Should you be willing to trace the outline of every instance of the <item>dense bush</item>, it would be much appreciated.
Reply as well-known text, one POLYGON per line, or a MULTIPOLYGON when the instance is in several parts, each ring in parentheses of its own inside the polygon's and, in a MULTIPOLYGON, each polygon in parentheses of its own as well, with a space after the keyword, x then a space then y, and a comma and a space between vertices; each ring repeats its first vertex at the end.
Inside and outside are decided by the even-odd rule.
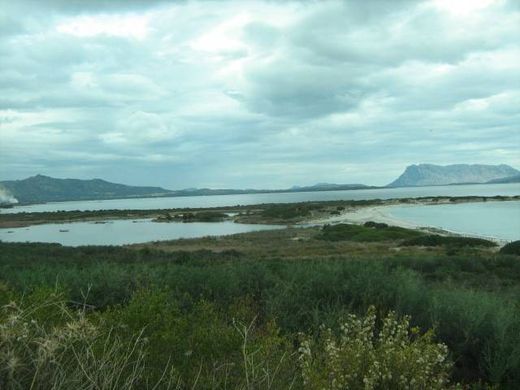
POLYGON ((505 245, 500 249, 500 253, 504 254, 519 255, 520 255, 520 240, 518 240, 509 243, 505 245))
MULTIPOLYGON (((104 312, 90 312, 85 305, 79 310, 70 309, 63 294, 39 290, 2 308, 0 315, 0 388, 8 390, 17 389, 69 389, 73 388, 96 389, 149 389, 220 388, 241 389, 264 388, 283 389, 296 381, 297 366, 289 356, 296 353, 293 344, 286 338, 281 337, 275 324, 271 321, 258 328, 254 321, 243 323, 237 318, 226 320, 226 313, 219 312, 213 305, 201 300, 181 309, 179 302, 170 299, 160 291, 139 291, 129 305, 117 307, 104 312)), ((244 302, 230 307, 232 316, 241 316, 248 307, 244 302)))
POLYGON ((363 226, 371 228, 381 229, 388 228, 389 225, 385 223, 379 223, 372 221, 367 221, 367 222, 363 224, 363 226))
POLYGON ((439 246, 462 247, 494 247, 498 245, 495 242, 479 238, 450 236, 430 235, 416 237, 405 241, 400 245, 407 246, 439 246))
POLYGON ((302 389, 331 388, 373 389, 378 388, 444 388, 449 376, 446 347, 433 341, 431 332, 420 335, 417 328, 409 329, 409 318, 399 319, 391 312, 376 333, 375 308, 371 307, 366 317, 362 319, 350 314, 342 324, 340 337, 336 338, 331 331, 322 329, 319 335, 305 335, 299 343, 289 335, 282 335, 272 320, 257 327, 249 301, 238 301, 224 313, 206 301, 174 301, 161 291, 138 291, 130 303, 104 312, 90 312, 85 304, 78 310, 69 308, 64 295, 50 291, 38 290, 21 301, 4 306, 0 316, 0 385, 2 389, 68 389, 72 388, 99 389, 164 389, 175 388, 284 389, 294 386, 302 389))
POLYGON ((266 206, 261 213, 262 217, 271 219, 282 220, 288 220, 300 218, 310 215, 311 211, 321 208, 323 206, 312 204, 307 204, 303 203, 301 204, 278 204, 266 206))
MULTIPOLYGON (((424 329, 435 328, 439 339, 449 347, 454 362, 453 381, 470 382, 482 381, 512 388, 520 381, 520 287, 520 262, 498 254, 447 257, 436 253, 386 258, 382 256, 361 255, 322 259, 303 258, 293 261, 247 257, 236 251, 214 252, 206 251, 168 253, 149 249, 133 250, 117 247, 89 247, 71 248, 45 244, 0 244, 0 300, 0 304, 7 304, 18 294, 29 294, 43 287, 60 286, 72 302, 87 302, 101 315, 107 327, 117 329, 120 336, 133 334, 146 324, 144 334, 157 361, 150 360, 147 372, 154 373, 154 381, 162 371, 171 345, 178 345, 171 360, 185 377, 196 375, 200 365, 182 366, 185 353, 198 359, 207 355, 228 367, 226 373, 204 366, 200 375, 243 378, 236 367, 243 367, 242 342, 233 323, 241 330, 253 322, 248 353, 274 345, 283 353, 261 359, 272 368, 286 360, 296 332, 317 333, 321 324, 331 328, 350 313, 364 313, 371 304, 384 314, 392 309, 400 315, 412 315, 412 325, 424 329), (236 364, 233 370, 226 362, 230 359, 236 364), (127 328, 117 328, 122 320, 127 328), (207 317, 212 325, 204 325, 207 317)), ((387 229, 362 228, 374 232, 383 232, 387 229)))
POLYGON ((421 236, 423 234, 417 231, 398 227, 389 226, 385 224, 377 224, 373 222, 361 226, 353 224, 347 224, 325 225, 322 229, 321 235, 317 238, 329 241, 343 241, 372 242, 398 240, 421 236))

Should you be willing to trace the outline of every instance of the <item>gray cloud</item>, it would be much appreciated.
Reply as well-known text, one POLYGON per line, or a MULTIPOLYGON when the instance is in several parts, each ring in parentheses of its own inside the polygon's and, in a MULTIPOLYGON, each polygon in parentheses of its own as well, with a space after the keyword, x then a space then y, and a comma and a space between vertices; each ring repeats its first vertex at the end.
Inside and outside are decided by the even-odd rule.
POLYGON ((73 177, 99 177, 136 184, 151 184, 174 188, 198 186, 239 187, 277 187, 326 181, 386 184, 409 163, 507 163, 519 168, 520 82, 520 10, 516 1, 495 0, 453 3, 445 1, 326 1, 318 2, 240 1, 47 1, 0 1, 0 177, 19 178, 37 173, 73 177))

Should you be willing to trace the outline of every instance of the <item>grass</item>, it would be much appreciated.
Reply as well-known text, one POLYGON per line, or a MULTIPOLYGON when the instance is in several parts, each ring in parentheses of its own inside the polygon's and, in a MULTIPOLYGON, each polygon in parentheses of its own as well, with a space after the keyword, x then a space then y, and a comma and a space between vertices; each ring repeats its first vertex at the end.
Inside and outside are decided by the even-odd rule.
POLYGON ((96 389, 174 388, 177 379, 170 363, 166 362, 161 374, 155 379, 151 379, 148 374, 147 340, 142 336, 142 332, 137 332, 129 337, 123 337, 104 321, 88 316, 85 310, 74 310, 67 306, 63 296, 50 291, 37 290, 18 304, 13 301, 2 307, 0 314, 0 387, 4 389, 69 389, 78 387, 96 389))

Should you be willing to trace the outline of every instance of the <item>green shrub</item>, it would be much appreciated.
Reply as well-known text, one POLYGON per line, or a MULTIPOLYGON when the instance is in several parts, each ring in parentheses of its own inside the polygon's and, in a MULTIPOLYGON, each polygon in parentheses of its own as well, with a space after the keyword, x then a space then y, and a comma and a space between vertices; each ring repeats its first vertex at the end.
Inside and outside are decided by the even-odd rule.
POLYGON ((261 214, 262 217, 271 219, 280 220, 287 220, 298 219, 304 217, 309 216, 313 210, 319 209, 323 206, 319 204, 307 203, 297 203, 295 204, 275 204, 266 206, 262 211, 261 214))
POLYGON ((199 211, 201 212, 189 213, 184 213, 181 218, 183 222, 220 222, 224 220, 228 217, 227 214, 219 212, 211 211, 199 211))
POLYGON ((400 245, 405 246, 432 246, 467 247, 494 247, 498 245, 495 242, 479 238, 465 237, 446 236, 434 235, 427 235, 416 237, 405 241, 400 245))
POLYGON ((372 242, 398 240, 421 236, 423 234, 417 231, 398 227, 389 226, 385 224, 378 224, 371 222, 364 226, 352 224, 347 224, 325 225, 322 229, 321 234, 316 238, 328 241, 341 241, 372 242))
POLYGON ((150 360, 155 371, 154 375, 161 375, 161 363, 170 360, 184 380, 196 377, 201 364, 205 369, 215 363, 223 364, 231 357, 238 354, 240 343, 240 339, 231 324, 226 321, 218 312, 214 304, 204 300, 194 302, 189 296, 182 300, 175 299, 168 293, 158 290, 143 290, 136 292, 128 304, 110 309, 102 315, 108 325, 114 328, 120 334, 127 338, 141 331, 148 341, 149 346, 153 353, 150 360))
POLYGON ((368 221, 364 223, 363 226, 371 228, 382 229, 387 228, 389 225, 385 223, 379 223, 372 221, 368 221))
MULTIPOLYGON (((41 290, 24 298, 22 303, 11 302, 0 311, 0 386, 1 390, 28 389, 123 389, 216 388, 244 389, 263 388, 284 389, 295 380, 297 368, 291 356, 295 353, 292 343, 282 335, 273 320, 256 326, 256 318, 245 324, 233 316, 229 320, 211 304, 205 301, 193 302, 189 299, 179 303, 161 291, 138 291, 129 304, 101 312, 89 312, 86 308, 76 311, 69 308, 63 295, 41 290), (47 314, 46 320, 40 320, 41 314, 47 314)), ((246 299, 229 306, 233 313, 248 319, 251 313, 246 299)))
POLYGON ((502 254, 520 255, 520 240, 519 240, 508 243, 501 248, 499 252, 502 254))
POLYGON ((304 335, 299 350, 299 359, 305 388, 312 389, 442 389, 446 388, 451 366, 447 359, 448 351, 447 346, 433 342, 433 333, 430 331, 420 335, 417 328, 409 328, 410 317, 397 318, 396 313, 390 312, 384 320, 381 329, 377 331, 375 308, 370 306, 365 317, 361 318, 354 315, 347 316, 337 336, 331 329, 324 330, 317 340, 304 335))

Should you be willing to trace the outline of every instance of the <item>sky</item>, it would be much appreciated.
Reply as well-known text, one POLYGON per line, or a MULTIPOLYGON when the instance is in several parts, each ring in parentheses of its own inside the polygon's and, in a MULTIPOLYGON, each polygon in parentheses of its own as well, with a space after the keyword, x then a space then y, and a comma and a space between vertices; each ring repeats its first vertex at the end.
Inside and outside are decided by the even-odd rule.
POLYGON ((228 188, 280 188, 324 182, 384 185, 394 180, 410 163, 452 164, 457 163, 508 164, 520 169, 520 0, 346 1, 287 1, 19 0, 0 0, 0 180, 25 178, 37 174, 66 178, 99 178, 132 185, 156 185, 171 189, 195 187, 228 188))

